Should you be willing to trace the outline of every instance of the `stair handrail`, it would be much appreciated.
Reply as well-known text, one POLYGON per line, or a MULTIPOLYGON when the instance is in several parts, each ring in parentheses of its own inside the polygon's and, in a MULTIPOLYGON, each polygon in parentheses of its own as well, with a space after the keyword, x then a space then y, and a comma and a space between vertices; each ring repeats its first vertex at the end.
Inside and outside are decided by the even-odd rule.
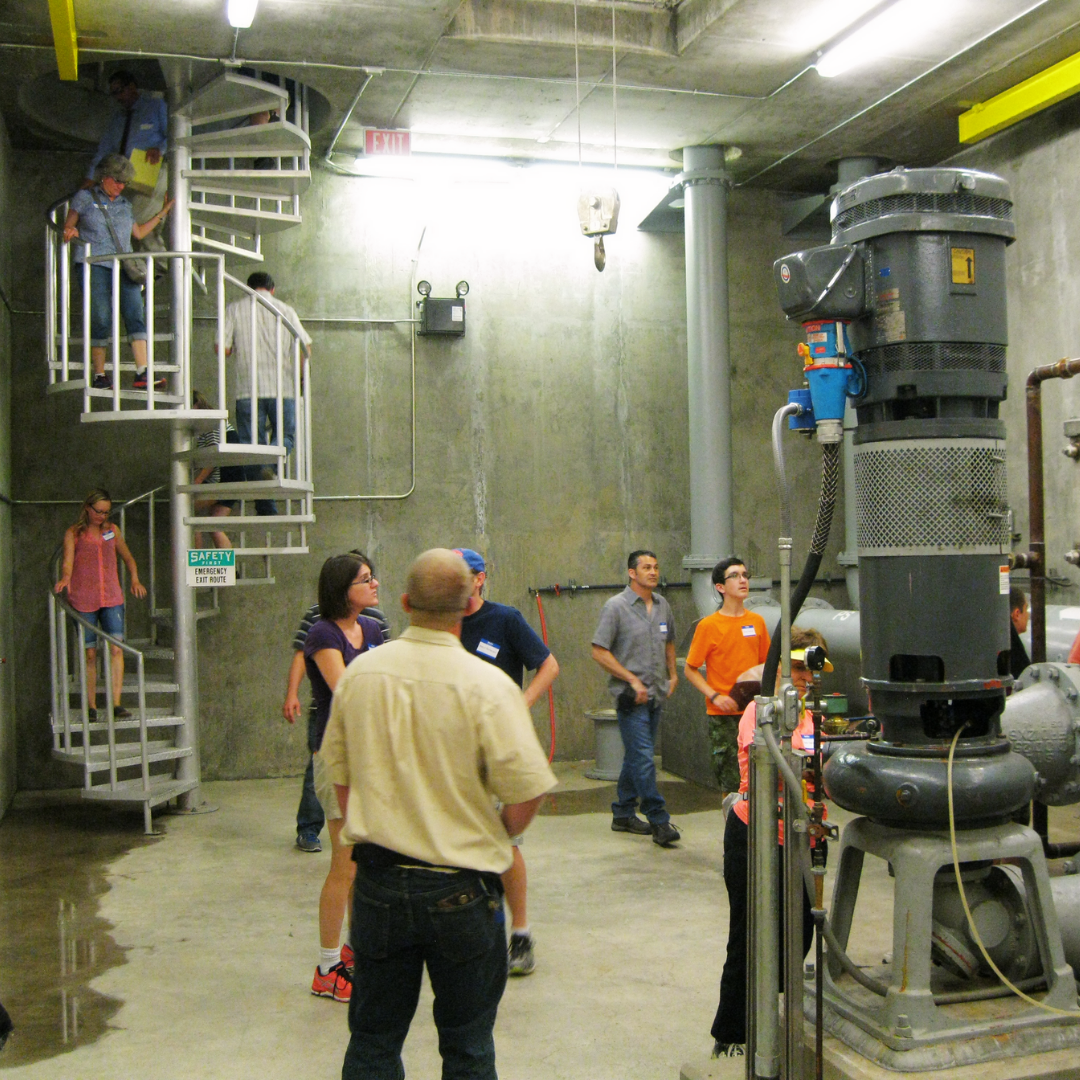
MULTIPOLYGON (((289 362, 293 368, 294 418, 294 434, 293 459, 291 470, 293 479, 311 482, 311 413, 310 366, 302 345, 301 329, 285 312, 258 290, 252 288, 239 278, 223 270, 218 279, 217 305, 220 312, 225 310, 225 288, 228 284, 253 300, 250 313, 251 354, 247 361, 250 380, 251 421, 249 442, 236 445, 260 446, 258 419, 258 399, 269 396, 259 394, 258 362, 259 358, 257 311, 260 306, 274 318, 276 330, 276 406, 275 441, 273 445, 284 451, 284 380, 286 347, 282 339, 284 331, 289 337, 289 362)), ((219 387, 224 388, 226 376, 226 359, 224 350, 219 347, 217 351, 219 387)), ((302 497, 305 514, 314 513, 312 492, 305 492, 302 497)), ((219 422, 219 445, 226 445, 227 422, 223 417, 219 422)), ((224 340, 224 317, 219 320, 218 343, 224 340)), ((221 397, 219 407, 227 410, 228 403, 221 397)), ((241 499, 241 517, 245 500, 241 499)))
MULTIPOLYGON (((120 503, 118 512, 121 534, 126 536, 126 509, 146 500, 148 506, 148 568, 149 582, 148 597, 151 614, 156 610, 155 542, 154 504, 156 496, 167 489, 168 484, 161 484, 120 503)), ((53 708, 54 717, 64 712, 65 749, 70 750, 70 723, 67 684, 66 664, 67 658, 65 649, 63 665, 65 669, 61 690, 57 680, 58 669, 54 654, 50 654, 53 708)), ((50 560, 49 580, 50 618, 51 643, 54 649, 57 643, 56 630, 56 613, 51 602, 58 599, 54 589, 60 575, 63 547, 62 543, 56 547, 50 560)), ((126 591, 127 580, 125 564, 120 566, 121 588, 126 591)), ((136 651, 140 655, 139 668, 142 664, 142 652, 125 643, 121 643, 127 651, 136 651)), ((57 734, 54 730, 54 744, 58 749, 57 734)), ((85 697, 85 672, 82 688, 85 697)), ((81 664, 85 665, 85 655, 81 664)))
MULTIPOLYGON (((69 381, 70 293, 70 266, 68 258, 58 259, 57 254, 62 245, 63 223, 66 218, 70 202, 76 193, 69 193, 52 203, 45 212, 46 228, 45 238, 46 280, 46 318, 45 322, 46 352, 50 385, 57 381, 57 337, 60 339, 62 381, 69 381), (59 335, 57 331, 58 319, 60 323, 59 335), (57 279, 59 271, 59 290, 57 279)), ((84 377, 89 378, 89 365, 84 370, 84 377)))
MULTIPOLYGON (((69 701, 68 620, 74 622, 79 674, 79 688, 85 789, 91 786, 91 753, 89 708, 97 706, 87 701, 87 677, 85 631, 90 629, 109 646, 115 646, 135 658, 137 681, 137 714, 139 725, 142 788, 144 793, 150 792, 147 728, 144 655, 140 650, 103 630, 71 606, 70 602, 49 588, 50 660, 54 702, 53 743, 56 750, 61 749, 61 734, 64 752, 72 752, 71 706, 69 701), (62 725, 58 730, 58 716, 62 725)), ((112 682, 111 648, 105 647, 103 651, 106 721, 110 790, 117 790, 117 750, 112 682)))

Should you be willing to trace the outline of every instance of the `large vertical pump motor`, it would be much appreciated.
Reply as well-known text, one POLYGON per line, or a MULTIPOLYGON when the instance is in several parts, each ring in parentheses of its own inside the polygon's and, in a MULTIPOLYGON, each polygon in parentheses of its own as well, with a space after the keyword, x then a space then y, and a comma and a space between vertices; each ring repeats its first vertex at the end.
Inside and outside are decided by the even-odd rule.
POLYGON ((825 772, 826 790, 837 803, 885 825, 940 829, 948 820, 946 757, 958 730, 953 782, 956 825, 974 827, 1004 820, 1032 798, 1033 769, 1002 737, 1000 721, 1009 679, 1008 587, 1009 513, 1006 501, 1005 430, 998 410, 1006 395, 1005 249, 1015 236, 1008 183, 995 176, 964 169, 895 169, 860 181, 842 191, 832 203, 833 243, 787 256, 775 262, 774 276, 783 309, 807 325, 806 372, 813 393, 820 372, 836 381, 842 367, 845 390, 855 405, 858 421, 854 442, 863 673, 882 738, 834 755, 825 772))

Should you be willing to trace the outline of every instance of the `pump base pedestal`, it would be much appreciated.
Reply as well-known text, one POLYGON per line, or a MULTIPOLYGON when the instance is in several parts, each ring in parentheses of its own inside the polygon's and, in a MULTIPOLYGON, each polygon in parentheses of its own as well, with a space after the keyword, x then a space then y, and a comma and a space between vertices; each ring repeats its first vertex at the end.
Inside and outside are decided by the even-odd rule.
POLYGON ((953 864, 948 832, 902 831, 859 818, 844 828, 831 915, 836 939, 845 947, 850 935, 864 856, 870 853, 888 862, 894 871, 893 965, 869 972, 889 987, 884 999, 857 984, 831 959, 825 974, 825 1027, 851 1047, 896 1071, 922 1071, 1080 1045, 1080 1018, 1073 972, 1065 960, 1041 842, 1031 829, 1012 823, 991 828, 966 830, 957 834, 957 850, 962 864, 1009 859, 1022 871, 1027 911, 1048 989, 1036 998, 1068 1015, 1046 1012, 1014 997, 939 1006, 932 1000, 942 976, 930 958, 935 874, 953 864))

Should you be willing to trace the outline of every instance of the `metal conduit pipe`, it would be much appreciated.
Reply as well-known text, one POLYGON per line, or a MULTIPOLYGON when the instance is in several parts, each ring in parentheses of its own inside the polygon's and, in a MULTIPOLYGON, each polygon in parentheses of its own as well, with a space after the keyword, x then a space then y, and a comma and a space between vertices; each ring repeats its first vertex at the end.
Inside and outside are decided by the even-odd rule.
POLYGON ((710 578, 712 566, 733 548, 729 332, 726 212, 726 178, 723 146, 695 146, 683 148, 684 170, 679 179, 684 191, 688 379, 691 553, 683 559, 683 567, 690 570, 695 603, 699 616, 711 614, 716 609, 716 594, 710 578))
POLYGON ((782 536, 793 537, 793 530, 791 516, 791 500, 784 459, 782 442, 783 420, 789 416, 802 414, 803 409, 799 404, 791 402, 777 410, 772 421, 772 447, 780 504, 782 536))
POLYGON ((350 119, 362 95, 375 75, 382 74, 383 69, 366 67, 362 68, 364 78, 336 131, 324 155, 324 163, 336 171, 340 170, 331 159, 337 142, 350 119))
MULTIPOLYGON (((1013 558, 1012 565, 1030 569, 1031 646, 1030 655, 1033 664, 1046 662, 1045 549, 1045 499, 1042 428, 1042 383, 1051 379, 1068 379, 1080 373, 1080 358, 1065 358, 1054 364, 1037 367, 1029 373, 1026 382, 1026 398, 1029 504, 1029 550, 1013 558)), ((1036 800, 1032 805, 1032 826, 1042 839, 1045 856, 1049 858, 1063 857, 1076 851, 1075 845, 1062 846, 1048 842, 1047 806, 1036 800)))

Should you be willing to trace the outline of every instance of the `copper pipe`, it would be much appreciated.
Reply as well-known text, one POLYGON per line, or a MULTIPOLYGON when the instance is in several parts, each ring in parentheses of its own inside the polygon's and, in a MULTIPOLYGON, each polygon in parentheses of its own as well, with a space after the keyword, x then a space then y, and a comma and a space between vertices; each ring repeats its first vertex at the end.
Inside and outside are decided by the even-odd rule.
MULTIPOLYGON (((1029 566, 1031 589, 1031 663, 1046 662, 1045 583, 1045 521, 1041 384, 1050 379, 1068 379, 1080 373, 1080 359, 1061 359, 1055 364, 1039 367, 1030 372, 1026 381, 1030 550, 1013 557, 1011 566, 1029 566)), ((1046 857, 1061 857, 1065 852, 1056 849, 1069 847, 1068 854, 1072 854, 1073 845, 1049 844, 1048 839, 1047 807, 1035 800, 1032 805, 1032 826, 1041 838, 1046 857)))
POLYGON ((1031 663, 1046 662, 1045 583, 1046 564, 1045 555, 1045 523, 1041 384, 1050 379, 1068 379, 1080 373, 1080 358, 1073 358, 1037 368, 1030 372, 1026 381, 1030 548, 1025 561, 1030 568, 1031 600, 1031 663))

